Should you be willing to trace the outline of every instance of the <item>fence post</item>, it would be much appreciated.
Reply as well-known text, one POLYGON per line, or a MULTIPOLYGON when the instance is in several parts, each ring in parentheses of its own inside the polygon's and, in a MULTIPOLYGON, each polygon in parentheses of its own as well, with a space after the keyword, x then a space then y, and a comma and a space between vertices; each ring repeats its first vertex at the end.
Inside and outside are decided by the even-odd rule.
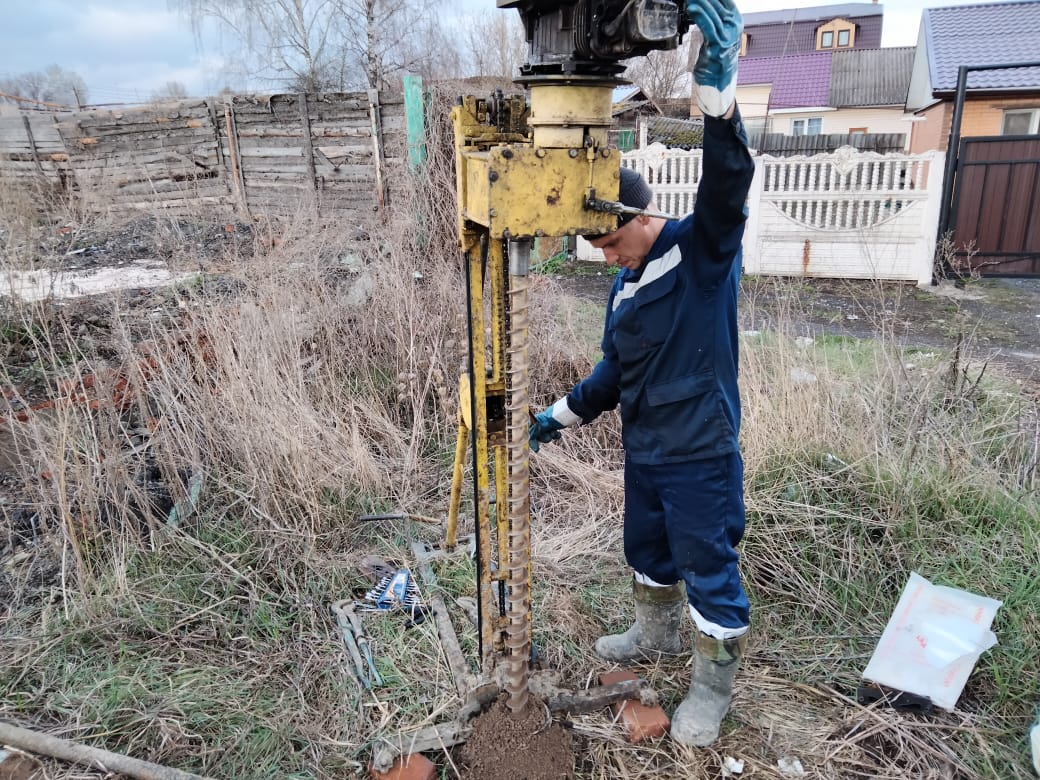
POLYGON ((915 258, 914 266, 917 270, 918 286, 926 286, 936 283, 935 272, 939 258, 936 257, 938 235, 943 199, 945 168, 945 153, 937 152, 930 161, 926 189, 928 196, 925 206, 925 213, 920 227, 921 232, 919 257, 915 258))
POLYGON ((239 143, 232 99, 225 99, 224 106, 225 122, 228 138, 229 153, 232 172, 239 207, 241 211, 247 218, 251 218, 245 186, 239 147, 239 143))
POLYGON ((378 91, 370 88, 367 92, 369 103, 371 126, 371 131, 373 146, 373 158, 375 169, 376 193, 381 219, 385 220, 386 195, 383 168, 380 107, 378 91))
POLYGON ((38 174, 41 179, 45 179, 45 174, 39 156, 29 118, 24 112, 21 115, 32 156, 38 174))
POLYGON ((765 162, 763 156, 755 156, 754 161, 755 170, 748 197, 748 215, 743 240, 743 266, 745 274, 758 274, 760 269, 760 250, 759 241, 761 220, 760 215, 765 178, 765 162))
POLYGON ((221 141, 221 137, 219 121, 217 117, 215 105, 213 100, 207 99, 205 102, 212 126, 214 136, 216 159, 221 171, 223 180, 227 188, 228 194, 234 198, 235 191, 234 186, 231 180, 227 175, 227 170, 224 162, 223 145, 221 141))
POLYGON ((311 190, 315 196, 314 206, 316 215, 320 216, 320 206, 318 198, 318 185, 312 136, 307 97, 306 93, 301 92, 296 95, 301 120, 302 136, 302 151, 304 155, 311 186, 311 190))
POLYGON ((406 122, 409 167, 416 170, 426 159, 425 134, 425 105, 422 78, 418 76, 403 76, 403 85, 406 122))

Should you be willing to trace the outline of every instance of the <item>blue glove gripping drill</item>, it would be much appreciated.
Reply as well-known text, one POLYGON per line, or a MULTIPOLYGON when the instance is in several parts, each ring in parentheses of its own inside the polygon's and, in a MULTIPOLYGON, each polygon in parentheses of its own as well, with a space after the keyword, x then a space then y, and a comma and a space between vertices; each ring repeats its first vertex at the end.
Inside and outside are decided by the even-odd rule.
POLYGON ((737 72, 743 26, 743 20, 733 0, 691 0, 687 4, 688 15, 701 31, 704 40, 693 71, 699 105, 705 115, 717 117, 724 115, 732 104, 735 97, 737 72))

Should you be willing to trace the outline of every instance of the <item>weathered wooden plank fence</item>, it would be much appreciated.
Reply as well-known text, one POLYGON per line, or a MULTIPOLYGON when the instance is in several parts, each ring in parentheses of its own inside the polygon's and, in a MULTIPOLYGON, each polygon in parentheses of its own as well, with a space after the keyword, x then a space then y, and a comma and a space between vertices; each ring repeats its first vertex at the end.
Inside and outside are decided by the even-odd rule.
POLYGON ((22 187, 39 184, 68 190, 89 208, 114 211, 155 210, 177 213, 197 211, 200 205, 252 216, 292 216, 302 209, 327 216, 372 216, 406 185, 395 172, 408 163, 404 99, 399 92, 373 92, 229 96, 117 110, 96 110, 57 115, 38 114, 0 118, 0 178, 22 187))
POLYGON ((62 115, 53 113, 31 112, 10 116, 0 116, 0 176, 22 185, 41 180, 49 180, 61 184, 68 178, 68 157, 56 123, 62 115))

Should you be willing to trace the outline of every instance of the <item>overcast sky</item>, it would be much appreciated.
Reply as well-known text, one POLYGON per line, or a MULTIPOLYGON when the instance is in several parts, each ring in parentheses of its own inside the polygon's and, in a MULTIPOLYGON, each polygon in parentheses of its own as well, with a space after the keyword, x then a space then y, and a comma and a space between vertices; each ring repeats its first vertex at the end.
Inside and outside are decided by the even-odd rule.
MULTIPOLYGON (((5 23, 0 27, 0 79, 44 68, 52 63, 77 72, 87 81, 90 103, 127 102, 143 100, 172 80, 184 84, 192 95, 217 93, 227 82, 221 75, 221 58, 215 47, 199 47, 188 22, 169 10, 165 0, 0 0, 5 23)), ((886 4, 883 46, 915 45, 922 8, 969 4, 972 0, 903 0, 886 4)), ((743 13, 822 5, 811 0, 737 0, 743 13)), ((494 0, 453 0, 466 9, 495 9, 494 0)), ((237 90, 250 85, 230 84, 237 90)))

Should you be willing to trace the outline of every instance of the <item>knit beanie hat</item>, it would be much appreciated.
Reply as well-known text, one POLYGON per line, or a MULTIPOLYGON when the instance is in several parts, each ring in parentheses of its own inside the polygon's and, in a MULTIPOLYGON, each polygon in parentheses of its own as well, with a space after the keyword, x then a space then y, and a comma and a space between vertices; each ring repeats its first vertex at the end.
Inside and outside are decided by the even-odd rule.
MULTIPOLYGON (((644 209, 652 202, 652 193, 645 179, 637 172, 631 169, 622 167, 620 173, 619 200, 623 205, 634 208, 644 209)), ((619 220, 619 228, 632 219, 633 215, 622 215, 619 220)))

